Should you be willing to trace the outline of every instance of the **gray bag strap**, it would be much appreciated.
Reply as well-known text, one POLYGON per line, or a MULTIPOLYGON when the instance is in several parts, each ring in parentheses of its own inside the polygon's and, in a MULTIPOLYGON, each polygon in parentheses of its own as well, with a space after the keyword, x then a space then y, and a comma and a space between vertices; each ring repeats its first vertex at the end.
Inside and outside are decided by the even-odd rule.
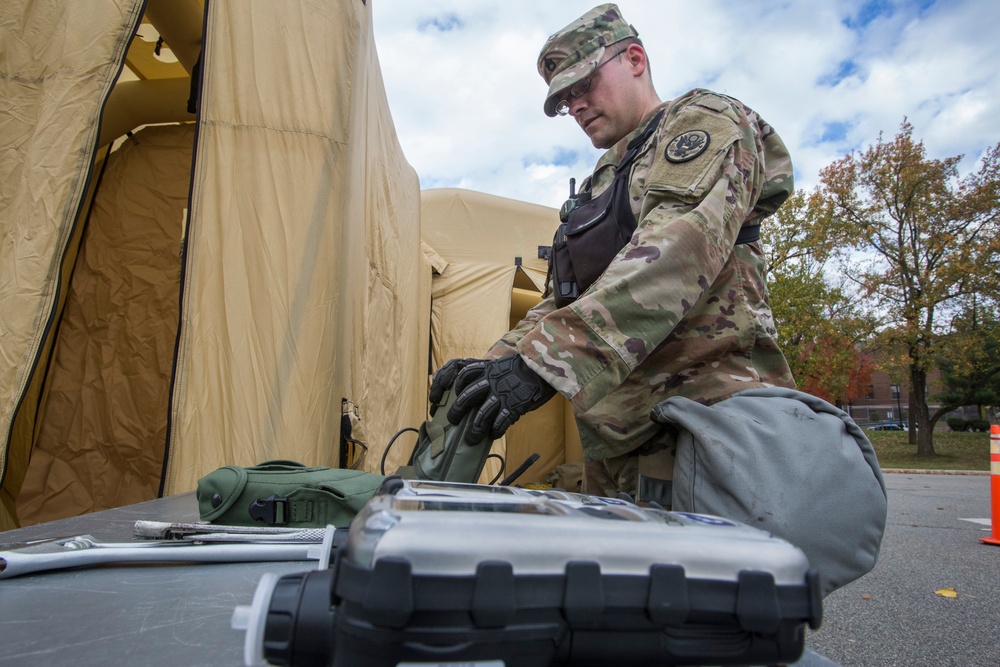
POLYGON ((710 407, 678 396, 668 399, 653 407, 652 420, 671 426, 677 433, 677 454, 673 483, 673 510, 720 515, 770 532, 800 547, 821 576, 824 595, 860 577, 874 567, 886 522, 887 501, 884 481, 874 451, 866 436, 848 414, 823 400, 796 390, 771 388, 742 391, 710 407))

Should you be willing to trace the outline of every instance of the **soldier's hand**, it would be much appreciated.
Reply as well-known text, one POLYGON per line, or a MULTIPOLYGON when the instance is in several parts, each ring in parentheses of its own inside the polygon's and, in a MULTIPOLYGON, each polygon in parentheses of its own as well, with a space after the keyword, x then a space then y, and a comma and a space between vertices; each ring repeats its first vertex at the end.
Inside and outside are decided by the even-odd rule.
POLYGON ((458 395, 447 415, 450 422, 457 424, 467 412, 477 409, 472 426, 466 434, 467 442, 478 442, 486 433, 496 440, 524 414, 538 408, 554 396, 556 391, 529 368, 518 354, 509 354, 494 360, 476 360, 466 365, 459 374, 455 382, 455 390, 458 395))
POLYGON ((434 415, 443 398, 446 391, 451 388, 461 370, 472 362, 479 361, 478 359, 470 358, 453 358, 436 371, 432 379, 431 385, 428 397, 431 405, 430 414, 434 415))

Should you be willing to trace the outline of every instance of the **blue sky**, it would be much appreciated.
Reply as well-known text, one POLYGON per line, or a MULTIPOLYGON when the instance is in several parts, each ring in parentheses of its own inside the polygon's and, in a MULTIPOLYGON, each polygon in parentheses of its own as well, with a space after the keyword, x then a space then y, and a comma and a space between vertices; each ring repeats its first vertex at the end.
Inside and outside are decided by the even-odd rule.
MULTIPOLYGON (((673 98, 697 86, 741 98, 776 128, 793 154, 798 188, 814 189, 821 169, 853 149, 863 149, 877 140, 880 132, 892 138, 905 116, 933 159, 965 154, 962 169, 973 169, 985 148, 1000 141, 1000 1, 988 0, 621 0, 618 4, 627 20, 636 27, 650 55, 654 84, 662 100, 673 98)), ((422 187, 461 187, 556 207, 566 196, 569 177, 586 177, 600 154, 570 118, 546 118, 541 108, 546 87, 534 67, 538 51, 545 38, 598 3, 574 0, 372 0, 376 44, 392 115, 403 150, 420 177, 422 187)))

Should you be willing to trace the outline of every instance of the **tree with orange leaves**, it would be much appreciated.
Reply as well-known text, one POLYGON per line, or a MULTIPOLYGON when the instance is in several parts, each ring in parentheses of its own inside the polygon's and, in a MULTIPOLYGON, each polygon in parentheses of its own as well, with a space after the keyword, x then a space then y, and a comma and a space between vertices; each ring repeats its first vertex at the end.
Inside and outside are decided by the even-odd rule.
POLYGON ((962 179, 957 173, 961 156, 935 160, 927 158, 923 143, 913 139, 913 128, 905 119, 897 136, 887 141, 882 138, 862 153, 853 152, 824 169, 812 209, 838 257, 841 271, 859 289, 871 311, 879 314, 885 325, 881 335, 885 345, 904 352, 910 384, 910 422, 916 426, 917 455, 934 456, 933 440, 927 396, 927 372, 939 361, 941 341, 949 326, 944 314, 952 303, 975 293, 997 295, 1000 270, 1000 143, 986 151, 978 170, 962 179))
POLYGON ((840 406, 848 405, 864 393, 870 380, 871 364, 861 352, 864 343, 875 329, 876 321, 864 312, 842 284, 833 284, 825 265, 833 248, 830 236, 823 227, 824 218, 816 213, 822 201, 798 190, 761 229, 768 266, 768 285, 778 331, 779 344, 784 352, 800 389, 840 406))

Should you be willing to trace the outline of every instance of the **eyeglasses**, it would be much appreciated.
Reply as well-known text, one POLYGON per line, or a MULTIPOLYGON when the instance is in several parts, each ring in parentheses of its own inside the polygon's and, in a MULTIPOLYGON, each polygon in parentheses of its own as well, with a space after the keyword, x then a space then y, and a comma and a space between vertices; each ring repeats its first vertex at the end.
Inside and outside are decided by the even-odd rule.
POLYGON ((627 49, 627 47, 596 66, 590 75, 575 84, 568 89, 568 97, 559 101, 555 108, 556 113, 563 116, 569 114, 570 103, 573 99, 581 97, 588 92, 592 83, 592 78, 600 68, 622 55, 627 49))

